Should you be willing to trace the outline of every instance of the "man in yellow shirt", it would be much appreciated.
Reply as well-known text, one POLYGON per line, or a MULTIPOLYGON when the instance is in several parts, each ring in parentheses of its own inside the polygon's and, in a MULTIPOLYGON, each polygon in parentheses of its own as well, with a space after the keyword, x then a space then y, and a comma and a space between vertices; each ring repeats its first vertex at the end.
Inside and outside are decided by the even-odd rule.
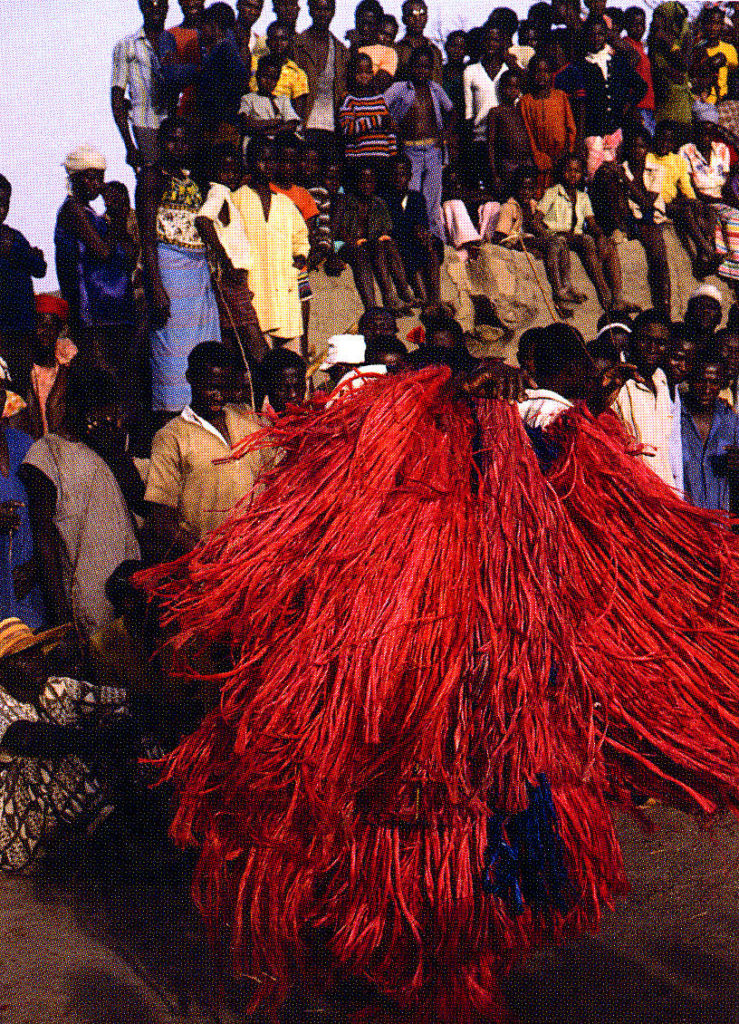
POLYGON ((696 57, 699 61, 703 57, 710 58, 712 67, 716 76, 716 83, 708 96, 708 101, 715 104, 728 95, 728 75, 739 66, 739 56, 735 47, 724 41, 721 37, 724 27, 724 12, 718 7, 704 9, 702 20, 702 27, 704 38, 704 43, 698 50, 696 57))
POLYGON ((660 197, 664 203, 667 215, 672 220, 679 238, 691 260, 695 277, 700 279, 715 271, 721 261, 715 250, 714 237, 709 220, 696 196, 691 182, 687 161, 679 154, 674 151, 676 147, 673 129, 669 122, 662 122, 658 125, 654 140, 654 152, 648 156, 664 168, 660 197))

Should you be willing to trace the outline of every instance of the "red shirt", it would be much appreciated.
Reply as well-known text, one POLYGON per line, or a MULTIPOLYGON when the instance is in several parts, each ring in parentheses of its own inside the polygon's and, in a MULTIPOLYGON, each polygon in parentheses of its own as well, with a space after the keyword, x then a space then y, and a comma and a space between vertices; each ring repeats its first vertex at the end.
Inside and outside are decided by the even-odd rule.
POLYGON ((639 75, 647 84, 647 91, 644 97, 637 105, 637 109, 643 109, 653 111, 655 108, 655 100, 652 79, 650 62, 642 43, 633 40, 626 35, 625 40, 639 55, 639 61, 635 68, 636 71, 639 75))

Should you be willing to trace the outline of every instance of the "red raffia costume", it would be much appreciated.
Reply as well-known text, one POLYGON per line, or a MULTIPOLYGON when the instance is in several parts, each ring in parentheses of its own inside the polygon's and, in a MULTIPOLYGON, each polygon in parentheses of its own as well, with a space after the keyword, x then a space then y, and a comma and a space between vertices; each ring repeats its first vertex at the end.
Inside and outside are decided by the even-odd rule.
POLYGON ((221 706, 171 755, 166 771, 179 797, 171 833, 178 842, 202 847, 194 885, 196 899, 215 936, 228 935, 235 971, 259 979, 254 1002, 280 1000, 297 980, 359 975, 423 1020, 504 1019, 498 980, 515 957, 536 944, 597 927, 601 912, 625 887, 622 859, 607 800, 632 809, 632 791, 704 815, 739 804, 739 545, 722 518, 685 505, 636 458, 616 421, 577 409, 564 412, 546 432, 558 455, 544 473, 514 405, 460 397, 442 367, 383 379, 328 408, 293 410, 272 431, 287 454, 256 501, 241 507, 190 556, 149 572, 147 582, 190 650, 230 643, 235 667, 223 677, 221 706))

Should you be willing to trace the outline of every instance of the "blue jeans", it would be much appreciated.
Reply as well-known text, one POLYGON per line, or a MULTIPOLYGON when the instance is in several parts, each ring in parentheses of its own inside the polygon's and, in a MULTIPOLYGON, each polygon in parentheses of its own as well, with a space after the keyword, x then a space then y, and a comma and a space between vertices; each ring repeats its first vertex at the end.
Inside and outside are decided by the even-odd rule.
POLYGON ((444 231, 441 210, 443 155, 442 149, 435 143, 417 146, 412 144, 404 146, 404 151, 411 162, 412 172, 409 188, 423 193, 431 233, 443 240, 445 236, 444 231))
POLYGON ((645 109, 641 109, 638 112, 640 115, 644 127, 652 137, 655 133, 656 123, 654 111, 645 109))

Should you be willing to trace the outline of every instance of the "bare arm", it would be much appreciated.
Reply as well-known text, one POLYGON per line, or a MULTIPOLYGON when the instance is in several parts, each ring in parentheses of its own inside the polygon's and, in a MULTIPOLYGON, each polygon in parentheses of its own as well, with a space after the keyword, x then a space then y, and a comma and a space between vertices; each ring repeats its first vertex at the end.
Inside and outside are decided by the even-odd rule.
POLYGON ((156 327, 163 326, 169 318, 170 303, 159 274, 156 232, 156 220, 158 207, 163 191, 163 180, 159 169, 155 167, 146 167, 140 173, 136 189, 136 210, 141 233, 143 269, 148 290, 152 323, 156 327))
POLYGON ((127 103, 124 90, 116 85, 111 88, 111 104, 114 120, 125 145, 126 153, 126 162, 135 169, 141 166, 141 156, 132 138, 127 113, 127 103))
POLYGON ((61 558, 61 541, 53 520, 57 501, 56 490, 50 479, 39 469, 34 466, 23 464, 18 471, 27 489, 29 501, 28 507, 35 552, 41 564, 41 586, 48 614, 53 625, 72 620, 72 613, 65 588, 61 558))

